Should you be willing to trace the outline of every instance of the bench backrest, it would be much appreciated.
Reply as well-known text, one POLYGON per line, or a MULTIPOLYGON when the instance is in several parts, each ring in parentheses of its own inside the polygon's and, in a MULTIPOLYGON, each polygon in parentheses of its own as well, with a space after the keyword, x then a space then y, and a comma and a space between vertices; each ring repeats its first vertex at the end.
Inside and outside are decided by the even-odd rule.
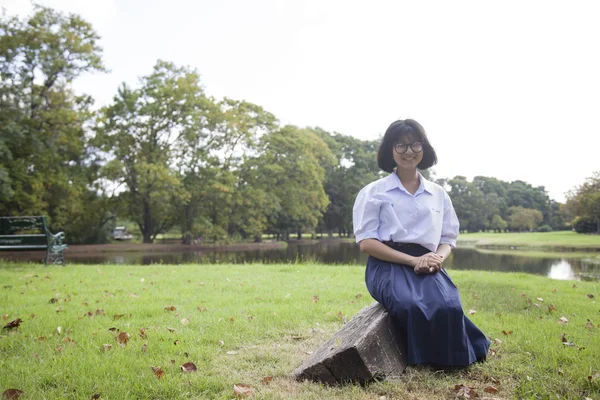
POLYGON ((0 217, 0 245, 11 246, 44 245, 48 244, 47 230, 45 216, 28 216, 24 217, 0 217))

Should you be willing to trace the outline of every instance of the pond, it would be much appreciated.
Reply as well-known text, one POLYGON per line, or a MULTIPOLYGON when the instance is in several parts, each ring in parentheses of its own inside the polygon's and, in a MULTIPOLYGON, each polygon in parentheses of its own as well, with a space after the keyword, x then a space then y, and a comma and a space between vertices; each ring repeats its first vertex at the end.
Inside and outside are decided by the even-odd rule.
MULTIPOLYGON (((217 263, 283 263, 312 261, 325 264, 366 264, 367 255, 361 253, 355 243, 340 241, 320 241, 315 243, 301 244, 290 242, 286 249, 272 249, 229 251, 184 251, 164 253, 150 252, 116 252, 89 254, 67 253, 67 262, 83 264, 139 264, 146 265, 156 263, 173 264, 196 263, 200 264, 217 263)), ((455 249, 445 264, 446 269, 499 271, 506 272, 523 272, 546 276, 555 279, 600 281, 600 253, 550 253, 506 250, 500 251, 460 248, 455 249)))

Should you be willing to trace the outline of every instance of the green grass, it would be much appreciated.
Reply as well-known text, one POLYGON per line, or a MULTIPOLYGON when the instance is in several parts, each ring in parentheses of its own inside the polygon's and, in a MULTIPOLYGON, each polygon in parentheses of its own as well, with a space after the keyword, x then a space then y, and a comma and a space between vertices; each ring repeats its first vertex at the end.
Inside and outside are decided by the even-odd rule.
POLYGON ((476 247, 520 247, 563 250, 600 250, 600 235, 588 234, 580 234, 569 231, 558 231, 554 232, 547 232, 499 233, 485 232, 460 234, 458 239, 459 245, 473 245, 476 247))
POLYGON ((90 266, 44 267, 36 265, 1 264, 0 269, 0 314, 7 314, 4 323, 20 317, 23 321, 18 331, 4 333, 0 339, 0 392, 12 387, 24 391, 28 399, 88 399, 97 392, 105 399, 233 399, 233 385, 240 382, 251 386, 255 399, 355 399, 404 398, 409 399, 454 398, 457 383, 474 387, 481 397, 535 399, 600 399, 600 377, 588 380, 593 370, 600 371, 600 303, 600 282, 551 281, 534 275, 451 270, 454 281, 458 284, 465 310, 477 310, 470 318, 491 338, 503 341, 495 344, 487 362, 454 372, 441 372, 422 367, 410 368, 402 378, 361 387, 350 385, 330 388, 307 382, 295 382, 289 374, 348 319, 372 301, 364 285, 364 268, 359 266, 329 266, 312 264, 250 265, 214 265, 90 266), (132 335, 125 347, 119 346, 111 327, 132 335), (189 360, 197 365, 198 372, 183 374, 178 367, 189 360), (160 366, 166 374, 160 379, 155 376, 150 366, 160 366), (483 388, 492 385, 499 390, 496 394, 483 393, 483 388), (565 346, 560 339, 563 333, 575 346, 565 346), (274 378, 268 386, 261 383, 266 375, 274 378), (569 320, 565 326, 557 322, 562 315, 569 320), (140 328, 146 328, 146 339, 140 338, 140 328), (103 344, 112 344, 112 350, 102 351, 103 344), (550 312, 547 305, 551 304, 558 310, 550 312), (184 318, 190 321, 186 326, 179 322, 184 318), (588 318, 594 327, 585 328, 588 318), (174 305, 175 312, 163 309, 174 305))

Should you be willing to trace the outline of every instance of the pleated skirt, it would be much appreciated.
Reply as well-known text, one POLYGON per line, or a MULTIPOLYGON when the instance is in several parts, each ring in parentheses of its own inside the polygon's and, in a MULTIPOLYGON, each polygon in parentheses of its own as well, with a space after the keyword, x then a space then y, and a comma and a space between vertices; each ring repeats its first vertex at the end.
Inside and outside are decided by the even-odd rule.
MULTIPOLYGON (((408 364, 430 364, 450 366, 466 366, 486 358, 490 344, 489 340, 475 324, 464 314, 457 288, 445 270, 431 274, 415 274, 413 267, 382 261, 370 255, 366 270, 366 284, 371 296, 384 306, 406 339, 408 364)), ((416 244, 404 244, 394 243, 389 246, 413 256, 421 256, 431 251, 424 247, 416 244)))

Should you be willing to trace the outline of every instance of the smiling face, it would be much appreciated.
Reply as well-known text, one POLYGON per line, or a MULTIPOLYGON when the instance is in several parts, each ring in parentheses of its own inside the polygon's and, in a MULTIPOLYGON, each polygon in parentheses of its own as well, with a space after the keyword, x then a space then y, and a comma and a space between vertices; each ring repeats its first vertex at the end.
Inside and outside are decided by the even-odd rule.
POLYGON ((423 148, 421 147, 419 152, 419 146, 414 143, 421 143, 419 139, 416 135, 402 135, 399 139, 398 144, 408 145, 398 149, 402 152, 406 147, 406 152, 400 154, 396 149, 392 149, 394 160, 398 169, 409 170, 416 170, 417 166, 423 158, 423 148), (413 151, 417 149, 417 152, 413 151))

